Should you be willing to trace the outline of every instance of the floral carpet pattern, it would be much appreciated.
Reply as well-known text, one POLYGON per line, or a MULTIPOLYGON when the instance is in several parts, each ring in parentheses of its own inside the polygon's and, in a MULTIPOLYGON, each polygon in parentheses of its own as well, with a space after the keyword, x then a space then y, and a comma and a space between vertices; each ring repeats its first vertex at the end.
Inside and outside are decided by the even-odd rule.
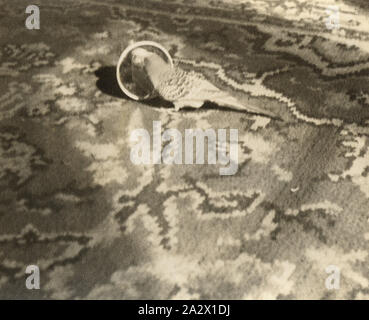
POLYGON ((369 9, 364 1, 251 0, 243 1, 178 0, 40 1, 41 30, 26 30, 25 25, 27 0, 1 1, 0 20, 0 299, 369 299, 369 9), (120 54, 131 40, 153 40, 166 47, 180 67, 201 72, 207 78, 242 101, 276 113, 280 120, 218 108, 175 111, 157 102, 147 103, 132 101, 121 92, 115 78, 115 67, 120 54), (239 130, 239 168, 234 176, 219 176, 217 165, 134 165, 130 160, 130 132, 138 127, 152 131, 152 121, 161 121, 163 128, 235 128, 239 130), (25 288, 26 266, 32 264, 40 267, 40 291, 25 288), (326 8, 330 3, 340 7, 340 28, 331 30, 325 26, 326 8), (325 285, 330 264, 340 269, 340 289, 328 290, 325 285))

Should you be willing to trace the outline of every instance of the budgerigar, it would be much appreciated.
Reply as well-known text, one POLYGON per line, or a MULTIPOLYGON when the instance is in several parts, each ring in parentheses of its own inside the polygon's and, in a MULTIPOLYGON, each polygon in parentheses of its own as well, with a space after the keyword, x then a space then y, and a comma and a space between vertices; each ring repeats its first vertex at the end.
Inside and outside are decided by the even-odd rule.
POLYGON ((210 82, 201 74, 193 71, 189 72, 183 70, 176 66, 172 68, 164 59, 157 54, 142 48, 137 48, 132 51, 132 72, 137 72, 138 76, 133 75, 133 78, 137 81, 142 78, 149 79, 156 93, 164 99, 173 103, 176 110, 186 107, 199 108, 207 101, 214 103, 220 106, 230 107, 230 108, 247 112, 275 117, 272 112, 252 106, 242 104, 228 93, 219 89, 210 82))

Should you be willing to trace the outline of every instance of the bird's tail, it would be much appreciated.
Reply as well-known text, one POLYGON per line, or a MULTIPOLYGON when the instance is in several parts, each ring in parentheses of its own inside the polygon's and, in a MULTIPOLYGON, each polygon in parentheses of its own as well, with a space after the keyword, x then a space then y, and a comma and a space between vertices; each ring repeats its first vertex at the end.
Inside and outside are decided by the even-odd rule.
POLYGON ((219 95, 210 101, 217 104, 217 105, 227 107, 235 110, 248 112, 253 114, 264 115, 273 118, 280 119, 277 115, 272 112, 268 110, 262 109, 258 107, 249 105, 241 104, 238 100, 233 97, 229 95, 219 95))

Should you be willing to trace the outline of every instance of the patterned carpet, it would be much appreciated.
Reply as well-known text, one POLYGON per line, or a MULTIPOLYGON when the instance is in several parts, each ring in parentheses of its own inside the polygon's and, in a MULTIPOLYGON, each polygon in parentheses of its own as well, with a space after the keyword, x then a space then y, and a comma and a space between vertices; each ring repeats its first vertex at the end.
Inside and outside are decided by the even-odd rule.
POLYGON ((27 1, 1 1, 0 29, 0 299, 369 299, 369 9, 365 1, 251 0, 179 0, 53 1, 38 1, 41 14, 41 30, 26 30, 25 25, 27 1), (176 112, 156 102, 146 104, 130 100, 120 91, 115 78, 115 67, 120 54, 131 40, 151 40, 161 43, 184 69, 200 71, 207 78, 242 101, 276 113, 280 120, 213 107, 176 112), (234 176, 219 176, 219 165, 133 165, 129 158, 130 148, 129 134, 135 127, 151 130, 153 121, 161 121, 163 128, 235 128, 239 130, 239 170, 234 176), (27 290, 25 269, 31 263, 40 267, 41 290, 27 290), (328 30, 325 24, 326 8, 329 3, 340 6, 340 29, 328 30), (330 264, 340 269, 340 289, 328 290, 325 284, 330 264))

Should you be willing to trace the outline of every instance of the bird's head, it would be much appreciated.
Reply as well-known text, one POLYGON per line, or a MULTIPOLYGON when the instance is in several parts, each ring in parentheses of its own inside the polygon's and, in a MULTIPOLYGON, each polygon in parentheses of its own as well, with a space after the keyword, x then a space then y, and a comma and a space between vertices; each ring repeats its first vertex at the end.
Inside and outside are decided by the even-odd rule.
POLYGON ((155 53, 149 51, 143 48, 137 48, 131 51, 131 61, 134 66, 139 69, 144 71, 148 76, 154 86, 158 83, 161 73, 166 71, 170 66, 162 57, 155 53))
POLYGON ((137 67, 139 67, 143 69, 148 62, 150 57, 154 54, 153 53, 145 49, 141 48, 136 48, 131 52, 132 58, 132 63, 137 67))

